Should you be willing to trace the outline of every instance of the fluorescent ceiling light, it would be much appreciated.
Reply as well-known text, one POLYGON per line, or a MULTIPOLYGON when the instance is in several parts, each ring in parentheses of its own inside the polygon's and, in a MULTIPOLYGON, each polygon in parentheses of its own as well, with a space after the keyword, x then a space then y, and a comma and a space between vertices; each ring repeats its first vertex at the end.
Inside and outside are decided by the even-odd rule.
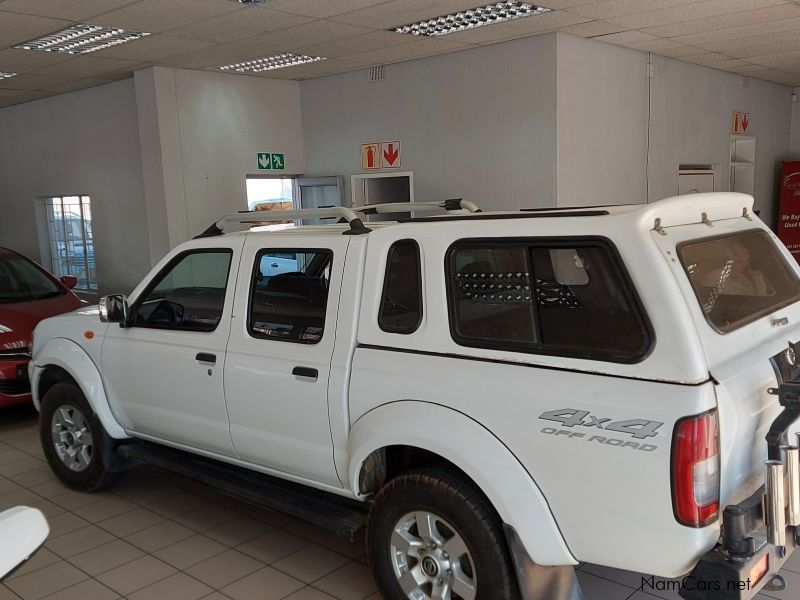
POLYGON ((389 31, 420 36, 431 37, 444 35, 492 24, 552 12, 552 9, 514 0, 509 0, 490 4, 459 12, 414 23, 393 28, 389 31))
POLYGON ((218 67, 221 71, 243 73, 255 73, 325 60, 325 57, 300 55, 292 53, 281 53, 266 57, 247 60, 218 67))
MULTIPOLYGON (((0 71, 0 80, 11 78, 17 75, 16 73, 10 72, 4 72, 0 71)), ((0 333, 4 332, 2 328, 4 326, 0 326, 0 333)))
POLYGON ((85 24, 77 24, 46 36, 17 45, 17 49, 37 50, 51 52, 57 52, 73 54, 86 54, 145 37, 151 33, 125 31, 124 29, 85 24))
POLYGON ((262 4, 267 0, 230 0, 230 1, 239 3, 244 4, 254 5, 255 4, 262 4))

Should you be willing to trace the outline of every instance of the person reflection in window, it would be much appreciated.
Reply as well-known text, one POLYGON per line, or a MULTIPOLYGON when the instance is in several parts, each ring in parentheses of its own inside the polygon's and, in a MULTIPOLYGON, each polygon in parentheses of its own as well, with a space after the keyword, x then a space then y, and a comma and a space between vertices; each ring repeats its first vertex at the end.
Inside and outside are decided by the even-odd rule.
POLYGON ((706 283, 709 287, 715 287, 721 294, 747 296, 766 296, 772 293, 761 270, 754 268, 749 250, 740 243, 732 243, 730 249, 729 258, 720 270, 709 274, 706 283))

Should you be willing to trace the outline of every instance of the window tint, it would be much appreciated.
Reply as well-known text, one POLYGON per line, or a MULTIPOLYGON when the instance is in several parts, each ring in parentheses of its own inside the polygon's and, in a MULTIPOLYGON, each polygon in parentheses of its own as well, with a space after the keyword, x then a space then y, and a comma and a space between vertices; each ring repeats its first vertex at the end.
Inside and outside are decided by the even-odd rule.
POLYGON ((20 255, 11 254, 7 255, 0 255, 0 304, 31 301, 63 295, 65 292, 31 262, 20 255))
POLYGON ((576 244, 572 247, 522 242, 499 243, 463 242, 452 247, 448 260, 448 281, 451 304, 451 327, 455 341, 465 345, 539 353, 562 354, 627 362, 641 358, 647 351, 650 341, 647 327, 628 284, 607 246, 598 242, 576 244))
POLYGON ((800 299, 800 283, 768 235, 762 231, 751 231, 742 234, 730 235, 684 243, 678 247, 678 254, 691 283, 699 303, 709 323, 722 333, 730 332, 762 316, 800 299))
POLYGON ((388 332, 408 334, 413 333, 419 326, 422 316, 422 291, 420 259, 420 252, 417 243, 412 240, 404 240, 395 243, 389 250, 387 258, 387 266, 384 284, 379 321, 381 329, 388 332))
POLYGON ((142 326, 209 332, 214 330, 221 319, 223 308, 232 253, 229 249, 191 252, 181 255, 175 259, 155 281, 135 308, 135 324, 142 326))
POLYGON ((249 331, 252 336, 300 343, 313 344, 319 342, 323 335, 332 261, 332 253, 328 250, 263 250, 257 255, 250 302, 249 331))

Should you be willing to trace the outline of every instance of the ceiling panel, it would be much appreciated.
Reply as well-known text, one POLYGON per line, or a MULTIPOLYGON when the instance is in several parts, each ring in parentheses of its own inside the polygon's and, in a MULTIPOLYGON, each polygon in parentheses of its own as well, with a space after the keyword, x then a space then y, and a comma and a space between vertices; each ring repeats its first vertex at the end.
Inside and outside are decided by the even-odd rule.
POLYGON ((22 73, 62 62, 71 58, 71 55, 60 54, 44 52, 36 52, 10 48, 0 50, 0 71, 22 73))
POLYGON ((57 18, 73 21, 83 21, 95 16, 133 3, 138 0, 4 0, 0 8, 5 11, 57 18))
POLYGON ((228 44, 220 44, 211 46, 200 50, 162 58, 155 62, 159 64, 182 68, 194 68, 199 69, 241 61, 250 58, 258 57, 260 53, 252 48, 228 44))
POLYGON ((93 53, 94 56, 123 59, 137 61, 149 61, 173 55, 186 53, 214 45, 209 42, 176 37, 162 34, 155 34, 127 43, 118 45, 93 53))
POLYGON ((66 82, 47 86, 46 90, 51 92, 62 93, 93 87, 109 83, 107 80, 87 78, 85 79, 72 79, 66 82))
POLYGON ((129 30, 157 33, 198 22, 216 16, 241 10, 252 10, 252 7, 244 7, 236 3, 222 0, 213 1, 205 0, 142 0, 121 8, 93 18, 92 22, 101 25, 119 27, 129 30))
POLYGON ((404 43, 411 43, 417 40, 411 36, 404 36, 393 32, 381 31, 372 31, 365 34, 338 40, 322 44, 300 47, 297 51, 307 54, 330 57, 339 57, 350 54, 358 54, 390 46, 397 46, 404 43))
MULTIPOLYGON (((719 42, 737 43, 745 38, 758 35, 771 35, 785 31, 800 30, 800 14, 796 16, 778 20, 722 29, 708 32, 677 36, 672 39, 685 43, 709 45, 719 42)), ((800 5, 796 10, 800 13, 800 5)))
POLYGON ((217 43, 238 42, 246 38, 303 24, 312 21, 312 17, 297 15, 258 6, 246 7, 240 10, 182 27, 170 31, 171 35, 209 41, 217 43))
POLYGON ((595 20, 568 26, 560 29, 561 31, 588 38, 620 32, 626 30, 623 26, 599 20, 595 20))
POLYGON ((561 27, 586 22, 589 18, 559 11, 531 16, 513 20, 505 23, 480 27, 447 35, 445 39, 466 43, 490 43, 528 36, 555 30, 561 27))
POLYGON ((38 75, 50 75, 67 78, 89 78, 112 79, 114 73, 129 73, 141 64, 135 62, 96 56, 79 56, 55 65, 38 69, 34 73, 38 75))
POLYGON ((69 21, 2 11, 2 4, 0 4, 0 47, 14 45, 64 28, 70 25, 69 21))
POLYGON ((786 0, 706 0, 686 5, 650 11, 624 16, 608 18, 609 21, 635 29, 643 28, 682 22, 711 17, 724 13, 731 13, 784 4, 786 0))
POLYGON ((755 10, 748 10, 732 13, 722 13, 709 17, 657 26, 642 29, 648 33, 663 37, 674 37, 701 34, 710 38, 720 35, 725 36, 731 34, 722 32, 739 27, 745 31, 751 28, 758 29, 752 33, 759 33, 761 28, 775 27, 780 24, 780 20, 789 19, 800 16, 800 5, 794 4, 783 4, 774 6, 770 6, 755 10))
POLYGON ((468 9, 483 4, 479 1, 473 0, 442 0, 435 2, 428 0, 390 0, 379 5, 333 17, 334 20, 377 29, 387 29, 394 26, 398 26, 451 13, 456 11, 468 9))
POLYGON ((13 78, 0 80, 0 88, 6 89, 25 90, 43 90, 53 85, 62 84, 68 81, 67 78, 48 75, 44 75, 27 73, 21 74, 13 78))
POLYGON ((320 18, 325 18, 340 14, 362 9, 384 3, 387 0, 336 0, 335 2, 330 0, 270 0, 269 7, 275 9, 320 18))
MULTIPOLYGON (((607 20, 611 18, 640 13, 654 10, 691 4, 694 0, 606 0, 597 2, 589 2, 568 8, 570 12, 596 19, 607 20)), ((547 2, 543 2, 543 6, 550 6, 547 2)))
POLYGON ((365 65, 360 62, 342 59, 330 59, 328 60, 276 70, 270 75, 266 74, 264 75, 285 79, 304 79, 355 70, 364 69, 365 65))
POLYGON ((280 51, 288 49, 293 49, 314 44, 321 44, 332 41, 361 35, 370 32, 370 29, 353 25, 326 20, 317 20, 302 25, 243 39, 237 40, 237 44, 254 48, 263 53, 280 51))
POLYGON ((391 63, 449 52, 467 49, 473 46, 435 38, 427 38, 398 46, 379 49, 363 53, 350 54, 344 58, 367 64, 374 64, 391 63))

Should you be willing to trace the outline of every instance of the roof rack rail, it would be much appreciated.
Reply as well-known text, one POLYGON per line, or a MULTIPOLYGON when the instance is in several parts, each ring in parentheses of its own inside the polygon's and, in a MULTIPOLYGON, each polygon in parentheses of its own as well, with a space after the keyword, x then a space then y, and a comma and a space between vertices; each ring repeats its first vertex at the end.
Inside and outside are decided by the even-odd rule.
POLYGON ((408 202, 396 203, 376 204, 364 205, 353 209, 365 215, 398 213, 421 212, 446 212, 460 210, 464 210, 471 213, 482 212, 480 208, 472 202, 461 199, 449 199, 444 201, 434 202, 408 202))
POLYGON ((245 231, 254 226, 271 223, 275 221, 298 220, 316 218, 339 218, 350 224, 350 229, 342 234, 347 235, 358 235, 367 233, 372 230, 365 226, 359 214, 354 210, 343 207, 329 207, 327 208, 299 209, 282 211, 245 211, 228 215, 217 221, 195 238, 211 237, 237 231, 245 231))

